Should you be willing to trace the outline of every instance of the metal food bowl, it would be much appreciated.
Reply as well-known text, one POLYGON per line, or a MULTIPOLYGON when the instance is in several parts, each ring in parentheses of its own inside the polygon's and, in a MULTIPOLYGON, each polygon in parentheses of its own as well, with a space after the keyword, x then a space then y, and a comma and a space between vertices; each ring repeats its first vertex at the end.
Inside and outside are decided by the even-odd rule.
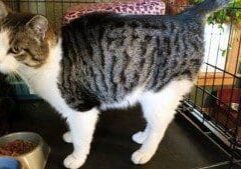
POLYGON ((17 132, 19 133, 14 133, 6 135, 2 137, 0 137, 0 145, 7 144, 5 143, 11 142, 17 140, 21 140, 31 142, 37 145, 33 150, 27 153, 23 154, 22 155, 13 157, 19 161, 21 165, 21 169, 44 169, 47 162, 48 156, 50 152, 50 148, 45 142, 41 136, 36 133, 30 132, 17 132))

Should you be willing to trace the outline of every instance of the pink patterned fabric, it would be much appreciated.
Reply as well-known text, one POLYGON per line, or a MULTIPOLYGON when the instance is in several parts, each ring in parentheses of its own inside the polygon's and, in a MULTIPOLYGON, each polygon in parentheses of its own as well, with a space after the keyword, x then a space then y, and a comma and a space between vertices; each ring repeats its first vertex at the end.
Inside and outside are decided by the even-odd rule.
POLYGON ((69 8, 64 16, 64 24, 69 23, 73 20, 80 17, 81 16, 89 13, 98 11, 99 12, 112 12, 126 14, 144 14, 159 15, 163 15, 165 14, 165 10, 166 8, 165 3, 159 0, 129 0, 131 1, 122 2, 102 3, 94 3, 79 5, 72 7, 69 8))

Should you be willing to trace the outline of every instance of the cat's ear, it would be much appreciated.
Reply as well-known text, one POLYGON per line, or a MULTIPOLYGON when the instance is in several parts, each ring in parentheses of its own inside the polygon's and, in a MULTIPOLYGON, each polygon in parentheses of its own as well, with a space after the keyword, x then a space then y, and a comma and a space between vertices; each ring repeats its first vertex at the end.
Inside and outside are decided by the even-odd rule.
POLYGON ((39 15, 34 16, 26 25, 28 29, 29 28, 33 30, 37 35, 39 38, 44 39, 47 31, 48 29, 48 22, 47 18, 43 17, 45 16, 39 15))
POLYGON ((4 18, 8 15, 8 10, 4 3, 1 1, 0 2, 0 20, 4 18))

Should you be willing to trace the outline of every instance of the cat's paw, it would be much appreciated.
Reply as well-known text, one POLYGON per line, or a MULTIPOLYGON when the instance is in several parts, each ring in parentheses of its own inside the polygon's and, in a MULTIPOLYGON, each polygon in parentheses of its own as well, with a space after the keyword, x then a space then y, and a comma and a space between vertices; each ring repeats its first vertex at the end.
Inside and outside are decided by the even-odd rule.
POLYGON ((147 138, 147 134, 148 133, 144 132, 141 131, 136 133, 132 136, 132 140, 137 143, 139 144, 143 144, 143 143, 146 139, 147 138))
POLYGON ((86 159, 87 156, 85 155, 75 155, 74 153, 72 154, 71 154, 65 158, 64 162, 63 162, 65 167, 69 169, 77 169, 79 168, 85 163, 86 159))
POLYGON ((147 163, 152 157, 153 155, 154 154, 147 151, 138 150, 132 154, 132 158, 131 159, 134 164, 143 164, 147 163))
POLYGON ((63 134, 63 140, 68 143, 72 143, 72 139, 70 133, 71 132, 67 132, 63 134))

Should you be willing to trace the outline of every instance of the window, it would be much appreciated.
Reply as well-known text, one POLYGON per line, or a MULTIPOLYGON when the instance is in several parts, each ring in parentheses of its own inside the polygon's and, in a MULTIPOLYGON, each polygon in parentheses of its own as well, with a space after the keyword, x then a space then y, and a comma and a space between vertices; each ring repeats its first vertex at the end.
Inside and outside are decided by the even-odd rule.
POLYGON ((231 26, 228 24, 224 24, 221 29, 218 25, 210 25, 206 26, 205 35, 205 56, 204 63, 200 71, 197 82, 197 85, 201 86, 206 85, 233 85, 234 81, 234 76, 232 75, 237 75, 237 72, 239 64, 239 60, 241 53, 241 45, 240 47, 241 39, 241 31, 240 26, 231 26))

